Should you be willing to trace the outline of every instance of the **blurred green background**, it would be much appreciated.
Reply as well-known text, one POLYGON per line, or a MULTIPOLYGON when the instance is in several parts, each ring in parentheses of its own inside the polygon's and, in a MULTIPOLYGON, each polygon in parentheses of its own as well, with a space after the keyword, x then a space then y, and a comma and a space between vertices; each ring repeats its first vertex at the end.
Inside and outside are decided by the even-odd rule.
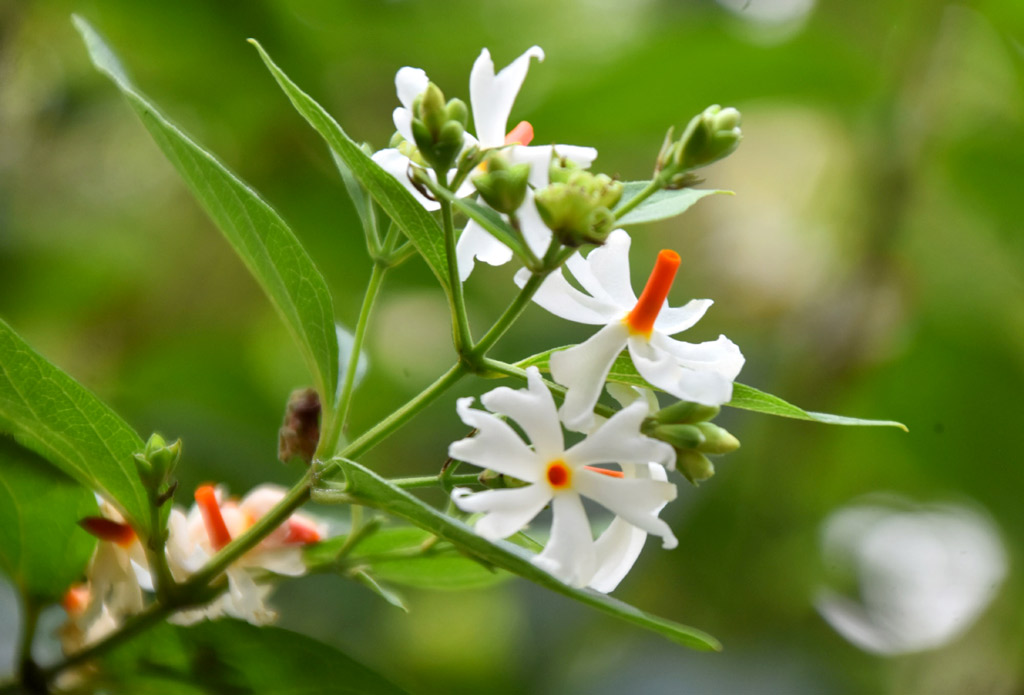
MULTIPOLYGON (((0 314, 37 349, 111 403, 144 436, 155 430, 184 440, 183 490, 213 479, 241 492, 264 480, 287 483, 298 474, 275 461, 277 429, 288 393, 308 380, 283 328, 260 292, 113 87, 92 69, 68 16, 81 12, 118 50, 137 82, 170 116, 266 196, 305 243, 334 292, 340 322, 352 325, 369 272, 358 224, 325 147, 281 95, 245 38, 256 36, 295 81, 325 105, 354 137, 384 147, 393 129, 394 72, 403 65, 423 66, 448 95, 467 97, 469 67, 485 45, 500 68, 534 43, 546 49, 547 61, 533 64, 512 116, 533 122, 539 143, 591 144, 601 151, 595 168, 628 180, 648 178, 664 131, 714 102, 741 108, 745 141, 735 155, 707 171, 708 185, 737 191, 703 201, 681 219, 635 230, 634 274, 645 273, 657 248, 672 247, 685 258, 672 298, 712 297, 716 305, 689 340, 731 336, 748 358, 741 380, 814 410, 902 420, 911 431, 835 428, 729 410, 719 420, 744 442, 699 489, 686 486, 664 513, 679 536, 680 548, 665 553, 653 541, 615 595, 657 613, 706 629, 727 645, 723 655, 695 654, 514 579, 492 589, 463 593, 406 592, 413 609, 408 617, 353 583, 322 576, 291 583, 276 594, 282 625, 336 645, 416 692, 433 693, 965 693, 1020 693, 1024 687, 1024 581, 1018 571, 1024 546, 1024 439, 1020 395, 1024 379, 1024 4, 1013 0, 876 2, 795 0, 490 2, 351 1, 0 2, 0 314), (828 514, 862 495, 886 490, 920 502, 960 501, 988 510, 1010 555, 1010 572, 991 607, 963 636, 937 651, 889 659, 865 654, 841 638, 816 612, 812 601, 823 579, 818 534, 828 514)), ((363 430, 427 384, 452 361, 446 304, 418 259, 389 276, 368 339, 371 369, 357 396, 352 430, 363 430)), ((441 464, 448 442, 465 434, 453 411, 454 398, 492 386, 466 383, 366 459, 387 474, 429 474, 441 464)), ((533 308, 497 350, 509 359, 585 338, 589 331, 533 308)), ((483 326, 510 300, 512 268, 481 267, 466 284, 472 319, 483 326)))

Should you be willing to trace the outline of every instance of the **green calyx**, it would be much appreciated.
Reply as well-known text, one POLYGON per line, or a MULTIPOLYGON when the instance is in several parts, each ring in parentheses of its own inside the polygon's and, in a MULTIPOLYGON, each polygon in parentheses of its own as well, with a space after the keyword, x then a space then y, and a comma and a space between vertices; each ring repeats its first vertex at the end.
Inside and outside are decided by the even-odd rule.
POLYGON ((472 182, 483 200, 496 211, 507 214, 513 214, 522 204, 526 195, 530 166, 526 164, 511 165, 497 153, 492 153, 487 160, 486 172, 473 177, 472 182))
POLYGON ((543 220, 563 245, 574 247, 587 243, 601 245, 614 227, 615 218, 611 211, 621 198, 623 185, 604 174, 593 174, 563 160, 554 160, 550 170, 552 184, 535 194, 536 205, 543 220))

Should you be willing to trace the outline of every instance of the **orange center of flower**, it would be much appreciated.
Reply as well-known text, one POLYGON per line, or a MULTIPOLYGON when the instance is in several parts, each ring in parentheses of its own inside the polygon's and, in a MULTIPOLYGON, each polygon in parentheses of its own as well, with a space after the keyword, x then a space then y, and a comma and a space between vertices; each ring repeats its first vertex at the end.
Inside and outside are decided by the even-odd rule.
POLYGON ((610 477, 617 478, 623 478, 625 474, 621 471, 617 471, 609 469, 592 466, 583 466, 588 470, 605 475, 610 477))
POLYGON ((649 336, 653 330, 655 321, 666 299, 681 261, 680 256, 674 251, 666 249, 659 252, 655 266, 637 303, 624 320, 629 329, 631 334, 649 336))
POLYGON ((88 605, 90 598, 90 590, 86 584, 74 584, 67 590, 62 599, 61 604, 70 617, 78 617, 84 612, 88 605))
POLYGON ((224 520, 220 507, 217 501, 214 487, 210 485, 203 485, 195 490, 195 499, 200 509, 209 540, 214 550, 219 550, 232 541, 231 535, 224 520))
POLYGON ((547 480, 552 487, 558 489, 565 489, 571 485, 571 471, 563 460, 558 459, 549 463, 546 474, 547 480))
POLYGON ((291 518, 286 522, 288 533, 283 542, 286 544, 298 544, 303 545, 318 542, 320 539, 320 535, 315 526, 304 520, 299 518, 291 518))
POLYGON ((79 525, 90 534, 102 540, 115 543, 122 547, 126 547, 132 544, 137 536, 128 524, 121 523, 102 517, 88 517, 80 520, 79 525))
POLYGON ((505 145, 519 145, 526 146, 530 144, 534 137, 534 130, 532 125, 527 121, 520 121, 513 129, 509 131, 505 138, 505 145))

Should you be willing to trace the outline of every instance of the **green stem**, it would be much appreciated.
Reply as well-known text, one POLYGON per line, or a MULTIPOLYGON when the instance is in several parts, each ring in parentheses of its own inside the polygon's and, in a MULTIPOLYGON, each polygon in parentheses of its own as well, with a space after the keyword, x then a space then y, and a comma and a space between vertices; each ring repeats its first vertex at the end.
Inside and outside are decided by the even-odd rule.
POLYGON ((452 475, 446 477, 442 474, 432 476, 425 476, 391 479, 387 482, 402 489, 411 489, 429 487, 440 485, 444 482, 449 482, 454 485, 466 485, 479 483, 479 475, 475 474, 452 475))
POLYGON ((460 361, 419 394, 347 446, 337 455, 343 458, 357 458, 363 454, 399 428, 462 378, 469 369, 460 361))
POLYGON ((330 428, 320 443, 315 458, 322 459, 334 453, 341 434, 346 428, 355 386, 357 369, 367 328, 372 310, 382 284, 387 268, 384 264, 375 261, 371 274, 355 329, 352 348, 347 363, 342 390, 339 396, 330 428))
POLYGON ((487 352, 509 329, 527 307, 535 294, 549 274, 562 264, 557 262, 559 245, 556 241, 552 240, 539 269, 533 272, 511 304, 473 348, 473 358, 481 359, 485 357, 487 352))
POLYGON ((614 211, 614 216, 616 220, 620 219, 639 205, 656 192, 664 187, 664 183, 659 175, 649 182, 647 186, 636 195, 614 211))
MULTIPOLYGON (((453 324, 453 339, 457 353, 462 356, 471 352, 473 342, 466 311, 462 284, 459 275, 456 254, 456 242, 452 206, 449 200, 443 197, 439 200, 443 225, 448 275, 448 280, 451 287, 450 300, 453 324)), ((440 185, 447 188, 447 173, 438 171, 437 176, 440 185)))
POLYGON ((21 683, 28 692, 46 692, 45 678, 41 677, 41 672, 32 655, 32 647, 38 624, 38 620, 41 610, 40 605, 29 596, 25 596, 22 602, 23 625, 20 642, 18 656, 19 675, 21 683))

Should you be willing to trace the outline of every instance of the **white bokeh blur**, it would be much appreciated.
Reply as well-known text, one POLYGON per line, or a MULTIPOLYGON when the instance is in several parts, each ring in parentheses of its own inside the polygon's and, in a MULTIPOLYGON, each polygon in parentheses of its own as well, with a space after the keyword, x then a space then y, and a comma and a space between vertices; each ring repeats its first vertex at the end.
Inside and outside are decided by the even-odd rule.
POLYGON ((916 506, 898 498, 885 497, 841 508, 824 522, 821 535, 823 558, 834 585, 821 589, 815 601, 818 611, 839 634, 859 648, 879 655, 897 655, 939 648, 955 640, 971 626, 995 597, 1007 572, 1007 557, 997 529, 985 514, 962 505, 916 506))

